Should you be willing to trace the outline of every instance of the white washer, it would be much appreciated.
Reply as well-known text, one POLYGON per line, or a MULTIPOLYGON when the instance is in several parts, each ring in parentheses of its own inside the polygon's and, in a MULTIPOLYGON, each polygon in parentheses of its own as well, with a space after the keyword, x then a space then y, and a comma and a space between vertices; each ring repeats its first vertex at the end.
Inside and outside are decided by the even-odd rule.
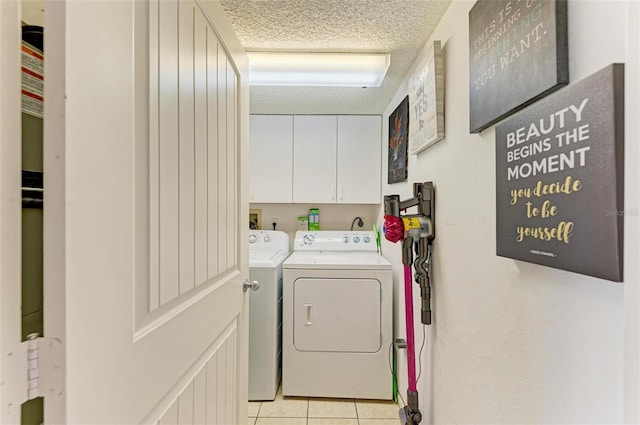
POLYGON ((274 400, 281 379, 282 349, 282 287, 283 277, 282 264, 289 254, 289 237, 286 233, 279 231, 259 231, 251 230, 249 236, 249 254, 250 280, 257 280, 260 284, 260 288, 256 291, 251 291, 250 297, 249 326, 249 400, 274 400))
POLYGON ((283 265, 284 280, 283 299, 283 396, 298 396, 375 399, 392 399, 392 380, 388 355, 392 337, 392 266, 377 251, 374 232, 324 231, 298 231, 296 236, 292 253, 283 265))

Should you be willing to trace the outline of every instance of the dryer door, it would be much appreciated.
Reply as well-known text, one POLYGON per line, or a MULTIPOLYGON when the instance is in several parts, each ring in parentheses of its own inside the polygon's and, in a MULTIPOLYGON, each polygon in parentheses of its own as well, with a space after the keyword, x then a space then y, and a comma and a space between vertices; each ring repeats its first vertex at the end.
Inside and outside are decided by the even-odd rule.
POLYGON ((294 346, 299 351, 342 352, 375 353, 381 349, 381 285, 378 280, 369 278, 340 279, 324 278, 297 278, 293 284, 294 294, 294 346))

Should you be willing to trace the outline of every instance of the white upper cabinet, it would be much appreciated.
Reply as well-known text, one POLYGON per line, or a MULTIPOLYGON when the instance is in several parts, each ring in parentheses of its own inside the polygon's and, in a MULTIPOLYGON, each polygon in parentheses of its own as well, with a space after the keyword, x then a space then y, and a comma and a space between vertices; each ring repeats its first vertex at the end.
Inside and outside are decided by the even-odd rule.
POLYGON ((250 202, 259 203, 292 203, 293 137, 293 116, 281 115, 250 115, 250 202))
POLYGON ((381 116, 338 116, 337 165, 337 203, 379 203, 381 199, 381 116))
POLYGON ((302 115, 294 117, 293 182, 293 203, 336 203, 336 170, 337 116, 321 116, 302 115))
POLYGON ((250 203, 315 203, 378 204, 381 200, 381 146, 382 135, 381 116, 336 115, 251 115, 250 171, 251 187, 250 203))

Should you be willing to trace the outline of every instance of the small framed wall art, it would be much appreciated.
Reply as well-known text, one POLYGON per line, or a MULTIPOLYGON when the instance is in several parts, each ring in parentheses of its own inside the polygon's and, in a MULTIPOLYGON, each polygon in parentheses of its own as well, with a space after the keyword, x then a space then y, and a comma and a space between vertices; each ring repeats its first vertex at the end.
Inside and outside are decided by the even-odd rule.
POLYGON ((407 95, 389 117, 388 162, 388 184, 403 182, 407 180, 407 166, 409 111, 409 96, 407 95))
POLYGON ((410 143, 409 150, 411 154, 417 154, 437 142, 444 138, 444 71, 440 41, 436 40, 430 46, 425 57, 416 66, 409 81, 410 105, 410 143))

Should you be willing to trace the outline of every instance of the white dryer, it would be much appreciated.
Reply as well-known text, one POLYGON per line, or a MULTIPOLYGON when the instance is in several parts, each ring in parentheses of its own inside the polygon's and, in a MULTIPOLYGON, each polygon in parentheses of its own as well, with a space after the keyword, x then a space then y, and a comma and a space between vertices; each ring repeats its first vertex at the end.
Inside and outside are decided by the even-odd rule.
POLYGON ((279 231, 267 231, 251 230, 249 236, 249 256, 250 280, 257 280, 260 284, 259 290, 250 292, 249 319, 249 400, 274 400, 281 378, 282 353, 281 349, 282 333, 282 293, 283 275, 282 264, 289 254, 289 237, 286 233, 279 231))
POLYGON ((293 252, 283 264, 284 281, 283 298, 283 396, 298 396, 375 399, 392 399, 392 378, 389 366, 389 347, 392 341, 392 266, 377 251, 374 231, 299 231, 296 235, 293 252))

